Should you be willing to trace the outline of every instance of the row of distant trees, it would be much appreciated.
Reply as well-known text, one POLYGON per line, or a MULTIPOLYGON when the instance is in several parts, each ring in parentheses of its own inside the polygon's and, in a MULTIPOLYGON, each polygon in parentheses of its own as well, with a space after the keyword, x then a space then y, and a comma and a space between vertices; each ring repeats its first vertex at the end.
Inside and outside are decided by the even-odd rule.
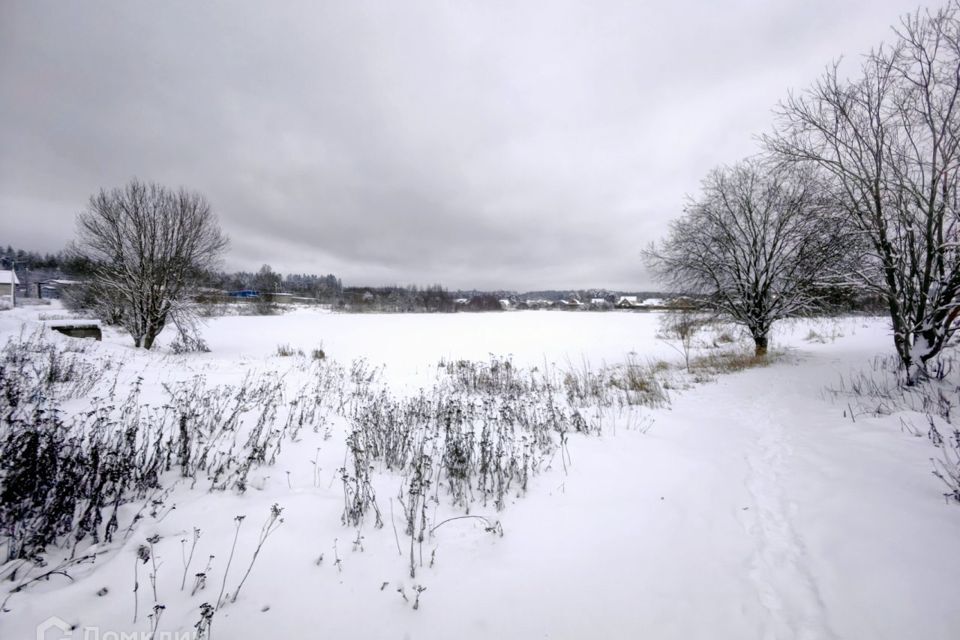
POLYGON ((775 129, 763 137, 764 154, 712 171, 664 241, 645 252, 648 263, 669 288, 698 294, 751 331, 758 355, 766 351, 770 327, 778 319, 816 309, 830 287, 850 287, 881 298, 893 324, 893 342, 909 384, 925 377, 929 364, 954 337, 960 306, 960 236, 960 18, 958 0, 951 0, 943 10, 908 14, 894 30, 892 41, 869 52, 854 77, 843 76, 840 63, 831 65, 809 89, 789 96, 778 105, 775 129))
POLYGON ((91 272, 91 265, 84 259, 65 249, 55 253, 44 253, 28 250, 8 245, 4 248, 0 247, 0 260, 5 268, 15 268, 19 271, 26 271, 47 272, 59 274, 80 276, 87 275, 91 272))
POLYGON ((227 291, 248 290, 255 290, 266 294, 284 292, 328 302, 334 301, 341 295, 343 288, 340 278, 332 274, 323 275, 305 274, 281 274, 273 270, 270 265, 264 264, 258 272, 236 272, 232 273, 220 272, 208 274, 205 279, 205 284, 210 287, 227 291))
POLYGON ((406 286, 372 287, 348 287, 343 290, 338 305, 342 309, 356 311, 407 313, 414 312, 451 312, 455 310, 454 299, 451 293, 440 284, 421 288, 414 285, 406 286))
MULTIPOLYGON (((193 284, 197 286, 215 288, 227 291, 250 289, 267 292, 287 292, 323 300, 335 299, 343 290, 341 279, 332 274, 323 275, 307 274, 279 274, 268 265, 264 265, 258 272, 228 272, 215 270, 200 274, 193 284)), ((15 265, 18 271, 49 273, 80 279, 92 276, 96 270, 94 264, 74 250, 64 250, 54 253, 43 253, 6 246, 0 257, 6 266, 15 265)))

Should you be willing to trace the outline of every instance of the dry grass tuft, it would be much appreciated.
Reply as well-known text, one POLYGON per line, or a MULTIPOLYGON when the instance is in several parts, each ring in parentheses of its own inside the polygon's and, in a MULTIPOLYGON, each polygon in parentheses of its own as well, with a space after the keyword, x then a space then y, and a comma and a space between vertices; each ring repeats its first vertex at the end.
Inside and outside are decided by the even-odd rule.
POLYGON ((699 377, 703 375, 711 376, 716 375, 734 373, 754 368, 767 366, 776 361, 782 356, 778 353, 769 353, 763 356, 757 356, 752 352, 736 351, 723 353, 712 353, 697 358, 691 361, 691 371, 699 377))
POLYGON ((303 357, 304 353, 301 349, 297 349, 287 344, 280 344, 277 348, 276 355, 282 357, 288 357, 296 355, 303 357))

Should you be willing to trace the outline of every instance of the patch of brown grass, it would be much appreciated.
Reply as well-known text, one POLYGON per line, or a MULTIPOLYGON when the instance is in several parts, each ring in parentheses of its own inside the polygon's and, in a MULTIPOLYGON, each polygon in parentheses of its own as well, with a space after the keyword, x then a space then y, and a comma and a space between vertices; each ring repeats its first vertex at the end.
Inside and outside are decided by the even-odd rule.
POLYGON ((740 372, 749 369, 767 366, 780 359, 781 354, 775 352, 762 356, 757 356, 752 352, 737 351, 722 353, 711 353, 691 360, 690 370, 697 377, 704 375, 716 375, 740 372))

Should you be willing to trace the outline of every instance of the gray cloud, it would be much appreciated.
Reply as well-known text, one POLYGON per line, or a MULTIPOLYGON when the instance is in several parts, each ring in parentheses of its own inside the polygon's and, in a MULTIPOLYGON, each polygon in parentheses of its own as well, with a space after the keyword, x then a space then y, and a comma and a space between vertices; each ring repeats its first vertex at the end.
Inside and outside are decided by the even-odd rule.
POLYGON ((770 127, 772 105, 791 88, 803 88, 835 56, 860 54, 889 35, 889 25, 914 6, 906 0, 781 3, 742 0, 722 3, 704 1, 664 3, 607 2, 402 2, 285 3, 7 2, 0 4, 0 211, 5 222, 2 243, 55 251, 72 236, 74 216, 97 187, 119 185, 134 176, 198 190, 211 200, 233 242, 226 266, 253 270, 266 261, 282 272, 335 272, 351 283, 410 283, 513 288, 600 286, 639 288, 651 285, 638 260, 641 247, 661 236, 708 168, 755 151, 754 135, 770 127))

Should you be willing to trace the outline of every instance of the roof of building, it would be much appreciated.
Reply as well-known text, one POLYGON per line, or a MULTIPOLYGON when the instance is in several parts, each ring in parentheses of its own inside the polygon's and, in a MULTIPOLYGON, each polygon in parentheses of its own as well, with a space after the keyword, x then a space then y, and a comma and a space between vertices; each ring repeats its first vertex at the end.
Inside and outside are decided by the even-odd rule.
POLYGON ((15 272, 11 270, 0 270, 0 284, 11 284, 11 278, 13 284, 20 284, 15 272))

